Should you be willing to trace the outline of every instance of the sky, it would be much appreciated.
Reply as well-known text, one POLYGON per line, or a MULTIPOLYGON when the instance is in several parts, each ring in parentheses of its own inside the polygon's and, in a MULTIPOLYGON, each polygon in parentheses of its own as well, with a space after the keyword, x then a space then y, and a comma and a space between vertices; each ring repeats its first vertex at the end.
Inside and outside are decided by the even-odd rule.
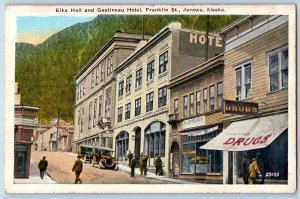
POLYGON ((60 31, 77 23, 85 22, 90 21, 96 17, 94 16, 81 17, 73 16, 49 16, 43 17, 29 16, 26 16, 22 17, 17 17, 16 24, 17 22, 17 36, 16 41, 18 42, 22 42, 34 44, 38 44, 43 42, 44 41, 52 35, 60 31))

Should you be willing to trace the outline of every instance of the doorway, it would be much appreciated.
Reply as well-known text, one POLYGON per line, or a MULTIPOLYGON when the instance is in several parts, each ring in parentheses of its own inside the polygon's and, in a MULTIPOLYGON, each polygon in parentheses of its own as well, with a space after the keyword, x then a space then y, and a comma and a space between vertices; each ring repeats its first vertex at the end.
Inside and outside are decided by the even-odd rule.
POLYGON ((179 177, 180 169, 180 160, 179 145, 177 141, 174 141, 172 144, 171 149, 170 158, 171 165, 170 169, 172 170, 172 176, 173 178, 177 178, 179 177))
POLYGON ((139 159, 140 155, 141 139, 141 128, 139 127, 138 126, 135 130, 135 141, 134 154, 136 159, 139 159))

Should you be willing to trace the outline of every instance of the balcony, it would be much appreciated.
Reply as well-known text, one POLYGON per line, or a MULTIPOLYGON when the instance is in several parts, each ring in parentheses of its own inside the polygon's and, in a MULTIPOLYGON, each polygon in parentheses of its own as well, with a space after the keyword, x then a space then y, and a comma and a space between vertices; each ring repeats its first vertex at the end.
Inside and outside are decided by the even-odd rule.
POLYGON ((175 127, 177 126, 177 124, 179 121, 178 113, 173 113, 169 114, 169 116, 168 123, 175 127))

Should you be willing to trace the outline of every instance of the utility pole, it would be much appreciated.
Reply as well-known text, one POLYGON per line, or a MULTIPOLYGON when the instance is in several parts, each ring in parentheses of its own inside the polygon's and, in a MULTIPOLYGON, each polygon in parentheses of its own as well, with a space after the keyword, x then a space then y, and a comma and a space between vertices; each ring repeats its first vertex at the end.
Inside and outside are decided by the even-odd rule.
POLYGON ((56 139, 56 151, 58 151, 58 142, 59 128, 59 111, 60 111, 58 107, 57 112, 57 126, 56 139))
POLYGON ((209 46, 208 42, 209 28, 209 15, 207 15, 206 22, 206 38, 205 53, 205 61, 209 60, 208 59, 208 44, 209 46))

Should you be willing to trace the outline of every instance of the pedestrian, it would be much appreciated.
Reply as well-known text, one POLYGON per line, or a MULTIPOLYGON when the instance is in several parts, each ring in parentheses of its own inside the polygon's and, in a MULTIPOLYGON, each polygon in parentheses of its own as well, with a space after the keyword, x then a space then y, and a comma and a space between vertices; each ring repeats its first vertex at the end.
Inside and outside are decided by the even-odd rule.
POLYGON ((97 165, 97 157, 95 153, 94 152, 92 162, 92 166, 93 168, 96 163, 97 165))
POLYGON ((264 184, 265 170, 265 166, 264 161, 260 152, 258 152, 257 151, 256 156, 258 167, 259 169, 261 174, 260 177, 260 184, 264 184))
POLYGON ((130 169, 131 167, 131 163, 133 156, 133 155, 129 149, 129 151, 127 156, 128 160, 130 169))
POLYGON ((246 153, 243 153, 242 164, 242 175, 244 183, 245 184, 249 184, 249 169, 250 163, 246 153))
POLYGON ((40 161, 38 165, 38 167, 40 170, 40 176, 42 180, 43 178, 48 165, 48 161, 46 160, 46 156, 43 156, 43 157, 40 161))
POLYGON ((157 175, 161 176, 163 172, 162 169, 162 161, 160 157, 161 156, 157 156, 156 160, 155 161, 155 166, 156 170, 155 171, 156 175, 157 175))
POLYGON ((72 170, 72 172, 75 172, 75 176, 76 176, 74 184, 77 184, 79 182, 81 184, 82 184, 82 180, 80 179, 80 175, 82 171, 83 167, 83 164, 81 160, 80 161, 80 157, 78 154, 77 159, 74 163, 72 170))
POLYGON ((136 160, 134 155, 131 160, 130 166, 131 170, 131 177, 134 177, 135 173, 136 160))
POLYGON ((143 157, 144 157, 143 153, 141 153, 139 158, 139 162, 140 174, 143 175, 143 157))
POLYGON ((146 154, 145 154, 142 159, 142 170, 145 177, 147 174, 147 164, 148 158, 146 154))
POLYGON ((260 173, 256 158, 253 158, 253 162, 250 164, 249 168, 249 172, 250 176, 251 184, 257 184, 257 180, 256 182, 258 175, 260 175, 260 173))

